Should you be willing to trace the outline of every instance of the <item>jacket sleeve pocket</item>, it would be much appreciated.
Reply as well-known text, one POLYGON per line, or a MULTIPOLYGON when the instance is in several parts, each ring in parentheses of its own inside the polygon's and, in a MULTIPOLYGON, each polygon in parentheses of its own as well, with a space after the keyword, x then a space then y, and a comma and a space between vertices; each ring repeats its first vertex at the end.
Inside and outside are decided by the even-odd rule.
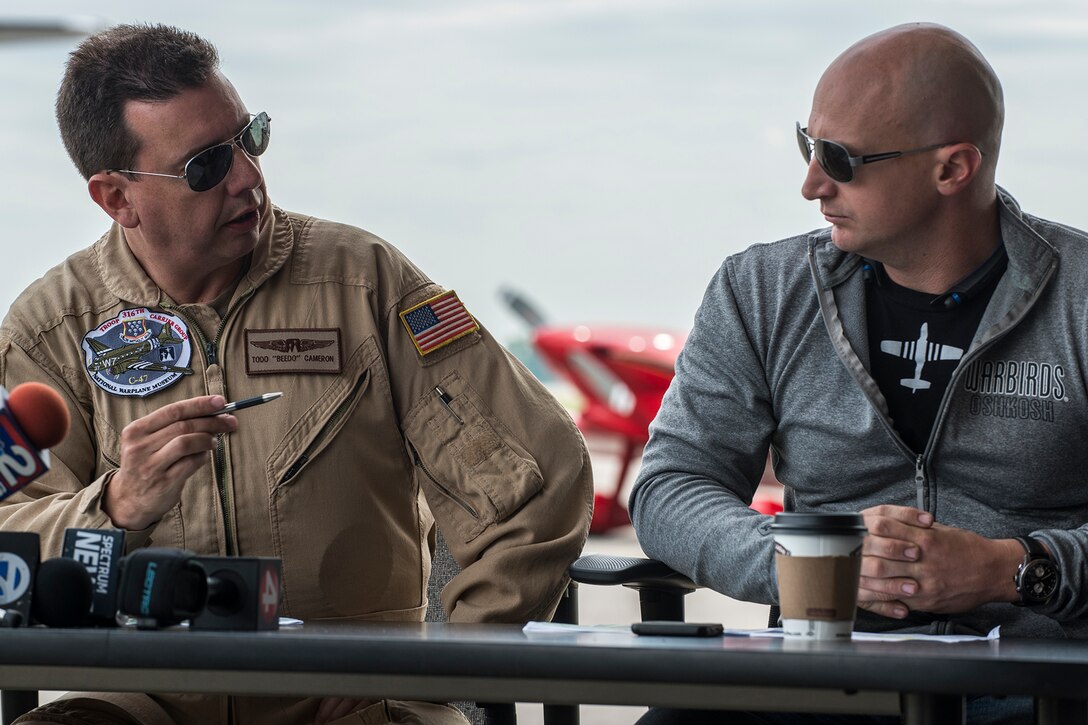
POLYGON ((429 500, 441 518, 448 518, 467 543, 496 522, 504 521, 543 488, 542 474, 534 458, 495 416, 472 387, 455 372, 447 376, 431 392, 418 402, 406 418, 405 432, 429 500))

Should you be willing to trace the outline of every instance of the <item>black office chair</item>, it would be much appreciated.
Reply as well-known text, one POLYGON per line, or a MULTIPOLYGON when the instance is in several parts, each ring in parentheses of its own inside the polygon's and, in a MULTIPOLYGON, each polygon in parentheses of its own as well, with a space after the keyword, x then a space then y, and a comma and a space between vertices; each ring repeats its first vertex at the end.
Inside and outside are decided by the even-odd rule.
MULTIPOLYGON (((426 621, 441 622, 449 619, 441 603, 440 594, 442 589, 460 570, 439 531, 437 537, 435 554, 433 558, 431 576, 428 583, 428 594, 429 604, 426 621)), ((516 725, 516 711, 514 703, 484 703, 458 702, 454 704, 462 710, 473 725, 516 725)), ((578 706, 544 704, 544 725, 579 725, 578 706)), ((577 624, 577 585, 572 582, 565 592, 553 617, 553 622, 577 624)))
MULTIPOLYGON (((569 573, 573 582, 597 585, 622 585, 639 591, 640 613, 642 621, 656 620, 684 621, 684 597, 699 588, 697 584, 660 561, 646 558, 589 554, 581 557, 570 566, 569 573)), ((777 605, 771 605, 769 615, 769 627, 779 626, 780 613, 777 605)))
POLYGON ((641 620, 655 620, 684 621, 684 596, 694 591, 698 587, 691 580, 659 561, 645 558, 589 554, 581 557, 570 566, 569 573, 574 582, 597 585, 624 585, 639 592, 641 620))

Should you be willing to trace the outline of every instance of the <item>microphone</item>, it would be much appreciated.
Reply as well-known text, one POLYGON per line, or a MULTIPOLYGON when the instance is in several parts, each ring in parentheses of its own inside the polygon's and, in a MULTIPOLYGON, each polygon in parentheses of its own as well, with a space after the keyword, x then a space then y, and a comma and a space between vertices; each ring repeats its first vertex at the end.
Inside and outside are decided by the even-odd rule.
POLYGON ((208 596, 208 585, 206 572, 194 553, 188 550, 167 548, 145 548, 121 558, 117 606, 117 613, 135 618, 137 629, 154 629, 178 624, 199 614, 205 607, 208 596))
POLYGON ((50 465, 48 449, 62 441, 67 434, 70 423, 68 409, 60 394, 48 386, 38 382, 27 382, 16 386, 9 393, 0 385, 0 500, 23 488, 46 472, 50 465))
POLYGON ((92 622, 100 624, 116 624, 120 559, 124 552, 124 531, 117 529, 87 529, 69 528, 65 530, 62 555, 84 566, 92 584, 92 600, 90 611, 92 622))
POLYGON ((34 590, 34 574, 38 567, 40 555, 40 538, 37 533, 2 531, 0 535, 0 625, 7 627, 22 626, 31 620, 31 606, 34 590))
POLYGON ((280 559, 263 557, 198 557, 193 552, 180 549, 150 548, 139 550, 120 559, 120 579, 116 609, 121 615, 135 617, 137 628, 148 629, 174 625, 188 619, 192 629, 215 630, 277 630, 282 563, 280 559))
POLYGON ((32 606, 32 621, 51 627, 76 627, 86 624, 90 613, 93 595, 91 578, 84 567, 73 559, 58 557, 41 562, 35 579, 32 606))
POLYGON ((53 627, 72 627, 85 623, 91 608, 92 588, 90 578, 84 567, 71 559, 55 558, 40 562, 40 538, 36 532, 0 532, 0 626, 9 627, 22 626, 29 623, 38 623, 53 627))
POLYGON ((263 557, 197 557, 208 573, 208 599, 206 607, 190 624, 193 630, 278 630, 282 562, 279 558, 263 557))

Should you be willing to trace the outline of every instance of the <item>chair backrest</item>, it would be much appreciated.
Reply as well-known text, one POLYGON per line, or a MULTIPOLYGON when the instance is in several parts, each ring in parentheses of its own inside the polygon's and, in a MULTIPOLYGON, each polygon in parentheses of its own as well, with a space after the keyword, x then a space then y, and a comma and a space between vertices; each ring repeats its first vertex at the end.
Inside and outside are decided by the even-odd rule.
MULTIPOLYGON (((461 569, 453 557, 441 533, 436 529, 436 542, 435 551, 431 564, 431 573, 427 588, 428 606, 425 621, 432 622, 444 622, 448 620, 448 615, 441 602, 441 591, 445 586, 461 569)), ((489 712, 479 707, 473 702, 454 702, 455 706, 462 710, 469 722, 475 725, 488 725, 495 721, 489 716, 489 712)))
MULTIPOLYGON (((428 588, 429 603, 425 621, 434 622, 447 621, 448 617, 441 602, 441 589, 462 569, 453 558, 445 541, 436 526, 436 542, 428 588)), ((454 702, 473 725, 516 725, 516 710, 513 703, 488 703, 454 702)), ((579 711, 577 706, 559 705, 544 705, 544 725, 579 725, 579 711)), ((577 588, 575 583, 571 582, 553 617, 554 622, 577 623, 577 588)))
POLYGON ((428 605, 425 621, 432 622, 444 622, 448 620, 448 616, 441 602, 441 591, 450 580, 460 572, 460 567, 454 559, 441 533, 436 529, 436 542, 435 551, 431 564, 431 572, 427 587, 428 605))

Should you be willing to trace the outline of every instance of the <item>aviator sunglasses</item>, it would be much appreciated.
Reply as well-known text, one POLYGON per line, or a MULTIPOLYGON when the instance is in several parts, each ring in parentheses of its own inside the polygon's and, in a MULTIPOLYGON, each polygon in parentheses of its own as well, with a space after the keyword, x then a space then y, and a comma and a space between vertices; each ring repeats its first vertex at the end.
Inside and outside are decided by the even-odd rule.
POLYGON ((796 126, 797 141, 802 155, 807 163, 811 163, 812 155, 816 158, 820 166, 831 179, 843 183, 851 182, 854 175, 854 168, 862 165, 900 157, 906 155, 930 151, 950 145, 955 142, 940 143, 906 150, 851 156, 845 147, 836 142, 824 139, 811 137, 806 133, 808 128, 802 128, 798 122, 796 126))
POLYGON ((185 179, 192 190, 198 192, 210 190, 224 180, 231 169, 234 156, 234 146, 239 145, 250 157, 258 157, 267 149, 270 135, 270 118, 267 113, 261 112, 255 116, 239 133, 226 142, 208 148, 200 152, 187 161, 184 167, 184 173, 180 175, 119 169, 109 169, 106 173, 123 173, 155 176, 178 179, 185 179))

